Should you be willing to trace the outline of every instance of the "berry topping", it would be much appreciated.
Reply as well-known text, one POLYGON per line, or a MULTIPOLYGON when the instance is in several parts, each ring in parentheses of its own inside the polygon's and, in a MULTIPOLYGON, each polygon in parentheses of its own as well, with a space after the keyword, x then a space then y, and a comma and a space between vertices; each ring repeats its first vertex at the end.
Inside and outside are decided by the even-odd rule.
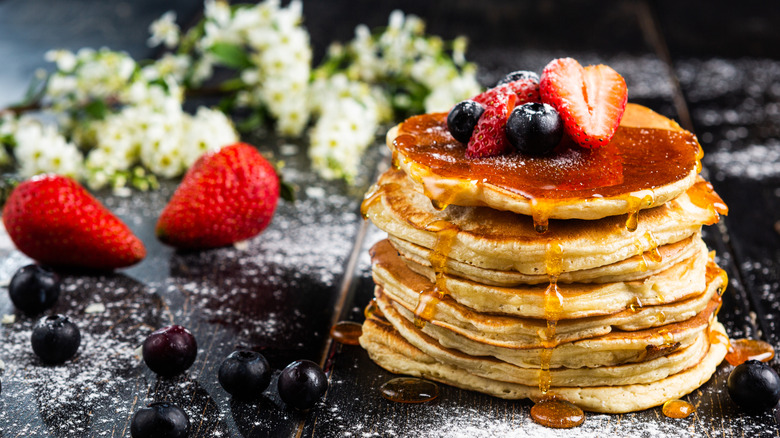
POLYGON ((497 83, 496 86, 503 85, 512 82, 524 80, 530 80, 538 84, 539 82, 539 76, 534 72, 521 70, 517 70, 508 74, 497 83))
POLYGON ((502 86, 491 90, 477 97, 484 96, 482 101, 486 108, 471 136, 467 145, 467 156, 474 158, 496 156, 508 151, 511 146, 506 138, 505 131, 506 120, 513 108, 517 97, 513 92, 492 92, 507 86, 502 86))
POLYGON ((221 364, 218 373, 218 380, 222 387, 235 398, 249 400, 258 398, 267 387, 270 382, 271 376, 271 371, 270 366, 264 356, 256 352, 249 350, 239 350, 230 354, 221 364))
POLYGON ((541 103, 526 103, 514 109, 506 123, 506 134, 508 139, 520 152, 532 155, 543 155, 552 151, 561 140, 563 133, 563 123, 558 112, 552 106, 541 103))
POLYGON ((132 438, 184 438, 188 436, 189 432, 189 419, 185 412, 180 408, 172 403, 164 402, 157 402, 149 405, 145 408, 139 409, 132 417, 130 431, 132 438))
POLYGON ((207 153, 197 160, 187 173, 160 216, 155 230, 158 238, 165 243, 179 248, 194 249, 210 248, 228 245, 255 236, 267 227, 271 220, 280 194, 280 183, 274 168, 254 147, 243 143, 235 143, 212 153, 207 153))
POLYGON ((317 402, 325 393, 328 387, 327 377, 320 367, 313 362, 306 360, 300 360, 292 363, 285 368, 278 377, 278 392, 283 401, 288 405, 298 409, 304 410, 313 407, 317 402))
POLYGON ((142 242, 116 217, 74 180, 58 175, 42 175, 23 182, 12 191, 3 209, 2 219, 10 237, 20 251, 42 264, 53 266, 77 267, 95 269, 110 269, 124 267, 137 263, 145 257, 146 251, 142 242))
POLYGON ((732 400, 745 410, 752 411, 763 411, 773 408, 780 399, 780 378, 775 370, 768 364, 755 360, 749 360, 734 368, 729 375, 727 385, 729 394, 732 400))
POLYGON ((54 305, 59 297, 60 289, 60 283, 58 275, 47 268, 34 264, 21 267, 12 277, 8 287, 10 298, 16 308, 28 315, 34 315, 40 313, 54 305))
POLYGON ((615 70, 605 65, 583 67, 575 60, 568 57, 551 61, 545 68, 541 76, 540 87, 542 101, 555 107, 562 117, 565 131, 576 143, 587 148, 599 147, 610 142, 621 120, 627 101, 627 90, 625 81, 615 70))
POLYGON ((462 143, 468 143, 473 131, 485 109, 482 105, 471 100, 465 100, 455 105, 448 114, 447 121, 447 125, 450 132, 455 139, 462 143))
POLYGON ((193 335, 184 327, 177 325, 170 325, 157 330, 150 334, 143 343, 142 352, 144 361, 151 370, 161 376, 168 377, 182 373, 194 363, 198 349, 197 343, 193 335))
POLYGON ((51 364, 59 364, 64 362, 73 357, 79 348, 81 340, 80 332, 78 328, 67 316, 59 315, 47 316, 39 320, 33 329, 31 337, 31 343, 33 351, 44 363, 51 364))

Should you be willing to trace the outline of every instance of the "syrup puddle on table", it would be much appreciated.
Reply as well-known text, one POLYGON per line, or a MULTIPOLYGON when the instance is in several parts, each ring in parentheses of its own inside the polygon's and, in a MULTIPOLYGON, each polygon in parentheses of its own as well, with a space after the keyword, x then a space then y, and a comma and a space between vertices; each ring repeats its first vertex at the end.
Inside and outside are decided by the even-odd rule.
POLYGON ((388 381, 380 387, 380 394, 386 399, 394 402, 407 403, 422 403, 431 401, 437 398, 439 394, 439 389, 437 383, 422 379, 410 377, 399 377, 388 381))

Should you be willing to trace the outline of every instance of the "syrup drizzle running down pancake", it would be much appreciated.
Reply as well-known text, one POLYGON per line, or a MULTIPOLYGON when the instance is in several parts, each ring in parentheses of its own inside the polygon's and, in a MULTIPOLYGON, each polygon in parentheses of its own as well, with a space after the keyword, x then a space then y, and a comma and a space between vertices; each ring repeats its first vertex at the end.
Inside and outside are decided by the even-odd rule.
POLYGON ((451 136, 446 127, 446 113, 413 116, 388 133, 388 145, 393 151, 395 164, 406 172, 422 189, 437 208, 442 209, 448 205, 485 206, 533 216, 539 231, 545 231, 547 219, 595 219, 612 215, 631 214, 629 228, 636 222, 636 214, 639 210, 659 205, 680 194, 692 185, 700 168, 701 149, 694 135, 682 129, 672 121, 638 105, 627 105, 625 119, 608 145, 595 149, 583 149, 565 138, 550 157, 529 157, 516 152, 500 156, 475 159, 465 158, 465 148, 451 136))

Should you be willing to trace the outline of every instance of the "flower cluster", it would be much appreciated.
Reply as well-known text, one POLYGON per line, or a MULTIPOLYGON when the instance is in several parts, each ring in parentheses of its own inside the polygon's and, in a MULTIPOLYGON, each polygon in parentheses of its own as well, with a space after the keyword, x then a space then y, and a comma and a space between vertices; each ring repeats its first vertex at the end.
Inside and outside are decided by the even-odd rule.
POLYGON ((201 107, 193 117, 182 110, 183 91, 180 85, 191 64, 185 56, 169 54, 141 68, 128 54, 104 49, 82 49, 75 53, 64 50, 49 51, 45 58, 56 63, 56 70, 51 74, 40 100, 57 119, 60 125, 44 125, 28 116, 17 118, 6 114, 1 130, 19 165, 21 176, 26 177, 41 173, 58 173, 84 180, 94 189, 110 185, 117 188, 130 184, 142 189, 154 187, 157 176, 168 178, 179 176, 204 152, 238 140, 231 121, 221 112, 201 107))
MULTIPOLYGON (((76 145, 68 141, 58 131, 55 125, 45 125, 32 117, 24 116, 17 118, 10 113, 4 113, 0 121, 0 140, 13 146, 14 156, 19 166, 19 173, 23 178, 28 178, 40 173, 55 173, 77 178, 81 175, 82 169, 83 157, 76 145)), ((6 162, 10 159, 3 148, 0 148, 3 152, 0 161, 6 162)))
POLYGON ((196 60, 192 77, 196 86, 210 77, 215 64, 240 70, 239 77, 226 88, 235 89, 235 106, 267 111, 276 123, 276 132, 288 136, 300 136, 309 121, 308 88, 312 56, 308 33, 302 26, 302 5, 300 1, 294 0, 286 7, 281 7, 279 0, 269 0, 253 5, 240 5, 232 7, 224 0, 205 0, 204 25, 194 28, 186 39, 192 39, 202 32, 193 49, 196 60))
MULTIPOLYGON (((302 23, 302 1, 293 0, 284 8, 279 0, 266 0, 253 5, 231 5, 225 0, 205 0, 203 20, 183 34, 173 12, 168 12, 150 25, 149 45, 171 49, 154 62, 137 62, 125 53, 105 49, 59 50, 48 52, 45 58, 57 64, 37 101, 55 115, 59 126, 45 126, 27 117, 5 116, 0 121, 0 142, 10 147, 24 177, 43 172, 63 173, 86 180, 92 188, 132 185, 143 189, 155 186, 157 177, 178 177, 204 152, 238 140, 234 126, 223 112, 201 107, 192 116, 181 109, 185 93, 215 86, 224 98, 221 109, 249 108, 251 116, 243 125, 255 128, 266 119, 272 121, 279 135, 302 136, 308 126, 312 166, 326 178, 355 179, 363 151, 376 140, 380 125, 413 113, 448 110, 454 103, 479 93, 474 66, 465 61, 466 40, 461 37, 449 42, 426 35, 422 19, 396 11, 390 15, 388 27, 373 33, 364 25, 356 27, 354 39, 345 45, 332 44, 323 63, 312 71, 310 38, 302 23)), ((0 148, 0 165, 4 159, 4 148, 0 148)))
POLYGON ((323 64, 315 70, 312 98, 315 113, 320 116, 310 134, 311 145, 309 154, 315 167, 326 177, 354 178, 360 156, 367 146, 374 141, 379 125, 412 113, 447 111, 457 102, 479 93, 480 89, 475 77, 476 69, 474 65, 465 62, 466 39, 458 38, 446 45, 439 37, 425 36, 423 20, 413 15, 406 16, 398 10, 391 13, 388 26, 381 32, 371 33, 365 25, 359 25, 355 31, 355 38, 345 46, 333 43, 323 64))

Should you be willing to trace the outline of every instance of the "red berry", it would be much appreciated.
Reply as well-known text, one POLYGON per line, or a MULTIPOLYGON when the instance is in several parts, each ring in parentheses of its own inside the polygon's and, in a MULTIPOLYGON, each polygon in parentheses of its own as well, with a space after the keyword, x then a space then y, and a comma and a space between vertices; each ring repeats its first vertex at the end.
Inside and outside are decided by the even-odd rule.
POLYGON ((506 121, 515 106, 528 102, 538 102, 539 98, 538 83, 532 78, 525 78, 502 84, 488 90, 474 97, 473 100, 486 108, 472 133, 468 143, 466 155, 472 158, 486 157, 499 155, 510 150, 511 145, 505 134, 506 121))
POLYGON ((44 265, 63 267, 76 267, 96 269, 110 269, 124 267, 137 263, 145 257, 146 251, 141 241, 116 217, 74 180, 60 175, 41 175, 22 183, 13 190, 4 207, 2 218, 10 237, 20 251, 44 265))
POLYGON ((271 220, 279 197, 279 180, 272 165, 252 146, 242 143, 237 143, 201 157, 187 173, 160 217, 156 227, 157 237, 163 242, 176 247, 190 249, 209 248, 223 246, 255 236, 267 227, 271 220))
POLYGON ((509 150, 511 146, 505 134, 506 120, 514 107, 517 96, 513 93, 488 93, 479 96, 484 96, 481 103, 485 106, 485 110, 477 123, 467 145, 466 155, 472 158, 486 157, 499 155, 509 150))
POLYGON ((587 148, 599 147, 610 142, 621 120, 627 101, 627 89, 625 81, 616 71, 605 65, 583 67, 575 60, 568 57, 551 61, 545 68, 541 76, 540 87, 542 101, 556 108, 564 122, 564 129, 567 135, 580 145, 587 148))

